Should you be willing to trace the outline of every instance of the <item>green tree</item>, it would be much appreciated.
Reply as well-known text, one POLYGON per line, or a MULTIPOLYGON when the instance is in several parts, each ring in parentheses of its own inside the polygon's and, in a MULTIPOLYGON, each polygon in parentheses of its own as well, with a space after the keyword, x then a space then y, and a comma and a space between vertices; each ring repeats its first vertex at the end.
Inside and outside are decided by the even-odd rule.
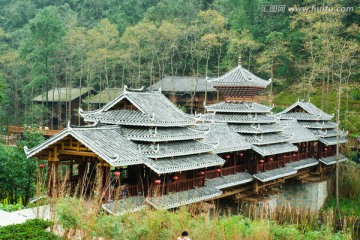
POLYGON ((291 57, 287 47, 288 43, 285 39, 282 33, 278 32, 272 32, 266 37, 265 48, 259 55, 256 62, 260 65, 260 70, 268 74, 272 80, 270 86, 270 104, 274 103, 273 102, 273 89, 274 83, 279 84, 282 82, 280 78, 274 77, 280 75, 279 72, 280 67, 291 57))
POLYGON ((31 148, 36 146, 43 141, 43 135, 36 125, 33 126, 24 126, 25 131, 24 132, 21 140, 17 141, 15 148, 2 145, 0 145, 0 150, 2 154, 0 164, 1 169, 0 182, 0 190, 2 198, 7 198, 11 204, 18 203, 20 198, 25 206, 26 205, 35 192, 36 178, 37 170, 36 172, 37 165, 35 159, 27 159, 24 150, 24 146, 31 148))
POLYGON ((58 55, 60 51, 62 43, 62 38, 65 32, 64 25, 55 7, 47 7, 40 11, 29 23, 30 33, 30 38, 26 41, 21 50, 22 56, 32 67, 32 78, 30 84, 33 87, 42 87, 46 90, 49 90, 51 86, 51 82, 55 80, 54 72, 53 70, 58 60, 58 55))

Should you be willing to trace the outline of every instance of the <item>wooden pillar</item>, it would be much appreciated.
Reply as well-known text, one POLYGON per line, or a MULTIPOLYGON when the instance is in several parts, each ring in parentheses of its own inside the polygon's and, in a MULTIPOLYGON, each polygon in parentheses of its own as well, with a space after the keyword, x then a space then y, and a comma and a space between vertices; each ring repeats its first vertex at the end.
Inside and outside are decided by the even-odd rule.
POLYGON ((52 180, 52 176, 51 172, 52 172, 53 163, 50 159, 48 162, 47 178, 48 184, 47 188, 48 186, 48 193, 47 191, 48 197, 51 197, 52 195, 52 183, 51 185, 52 180))
POLYGON ((104 179, 105 187, 105 203, 108 203, 110 198, 110 166, 108 165, 103 167, 104 169, 104 175, 105 181, 104 179))
POLYGON ((53 164, 53 196, 56 197, 58 196, 58 189, 59 191, 58 186, 58 161, 54 161, 53 164))
POLYGON ((106 163, 102 160, 100 160, 99 167, 100 181, 99 192, 99 196, 101 196, 106 203, 109 202, 110 196, 110 165, 106 163))

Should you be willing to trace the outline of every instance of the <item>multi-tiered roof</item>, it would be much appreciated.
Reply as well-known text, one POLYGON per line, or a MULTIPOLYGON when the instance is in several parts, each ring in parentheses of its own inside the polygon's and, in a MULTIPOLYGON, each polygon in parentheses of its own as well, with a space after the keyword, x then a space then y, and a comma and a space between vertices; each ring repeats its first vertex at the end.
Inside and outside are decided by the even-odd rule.
POLYGON ((251 97, 257 95, 265 88, 271 83, 271 78, 267 81, 256 76, 246 69, 242 67, 239 58, 239 65, 233 69, 222 76, 208 81, 213 85, 214 89, 215 88, 221 92, 227 97, 240 97, 238 96, 247 97, 251 97))
POLYGON ((245 97, 252 97, 256 95, 270 84, 271 80, 266 81, 256 76, 244 68, 239 64, 238 66, 222 76, 211 81, 214 87, 218 89, 225 97, 225 101, 209 106, 205 106, 209 114, 202 116, 202 120, 209 122, 228 123, 233 130, 245 137, 246 141, 252 144, 252 149, 261 155, 265 156, 289 152, 297 150, 297 147, 289 143, 289 137, 282 134, 282 130, 281 126, 277 124, 277 119, 271 115, 271 107, 266 106, 258 103, 245 101, 245 97))
MULTIPOLYGON (((309 101, 299 101, 299 100, 290 106, 282 112, 278 114, 278 117, 283 120, 292 119, 297 119, 298 124, 306 128, 312 132, 316 136, 317 140, 326 146, 333 146, 337 144, 347 143, 346 134, 342 131, 336 130, 338 124, 331 122, 333 115, 330 115, 324 112, 309 101)), ((335 156, 331 156, 329 157, 325 157, 320 159, 323 163, 327 165, 333 164, 337 161, 335 156)), ((342 155, 340 155, 340 162, 347 159, 342 155)))
POLYGON ((282 119, 296 119, 300 125, 304 126, 312 132, 317 137, 319 141, 328 146, 332 145, 341 144, 347 142, 346 135, 343 131, 336 131, 337 124, 330 122, 334 115, 330 115, 324 112, 309 101, 308 102, 302 101, 298 101, 286 109, 277 115, 282 119), (339 137, 337 140, 337 135, 339 137))
MULTIPOLYGON (((226 161, 212 152, 215 144, 211 144, 201 141, 209 132, 209 127, 195 125, 195 118, 186 114, 180 110, 167 99, 160 91, 132 90, 126 88, 122 93, 99 110, 90 112, 81 112, 82 117, 87 121, 108 124, 121 125, 121 136, 136 144, 138 151, 147 159, 143 163, 153 171, 158 174, 167 174, 190 170, 201 169, 209 167, 222 165, 226 161)), ((176 193, 169 195, 147 198, 148 203, 157 208, 169 208, 213 197, 222 194, 219 190, 211 186, 204 186, 197 189, 189 190, 184 192, 180 195, 176 193)))

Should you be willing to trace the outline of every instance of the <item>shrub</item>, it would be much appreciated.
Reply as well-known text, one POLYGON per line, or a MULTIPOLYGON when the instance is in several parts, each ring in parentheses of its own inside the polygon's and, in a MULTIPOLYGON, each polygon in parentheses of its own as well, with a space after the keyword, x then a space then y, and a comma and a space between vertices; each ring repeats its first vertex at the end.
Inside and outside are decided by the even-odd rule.
POLYGON ((3 211, 11 212, 23 209, 25 207, 21 204, 1 204, 0 202, 0 209, 5 210, 3 211))
POLYGON ((46 221, 41 219, 31 219, 33 220, 28 220, 24 223, 20 224, 15 224, 2 227, 0 227, 0 240, 10 240, 8 239, 17 240, 39 240, 37 239, 45 240, 49 240, 60 239, 57 236, 44 230, 53 225, 50 221, 46 221))

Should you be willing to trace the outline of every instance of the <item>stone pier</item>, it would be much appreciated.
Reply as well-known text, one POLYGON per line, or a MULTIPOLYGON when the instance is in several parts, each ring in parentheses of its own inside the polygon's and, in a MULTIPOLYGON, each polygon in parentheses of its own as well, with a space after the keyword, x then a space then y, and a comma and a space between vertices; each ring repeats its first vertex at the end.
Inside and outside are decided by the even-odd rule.
POLYGON ((276 205, 279 206, 290 204, 292 208, 302 209, 306 208, 306 209, 310 208, 311 211, 314 212, 318 211, 324 204, 328 195, 328 184, 326 180, 322 182, 310 183, 301 184, 293 183, 285 183, 282 188, 282 192, 277 195, 273 195, 269 198, 276 200, 276 205))

